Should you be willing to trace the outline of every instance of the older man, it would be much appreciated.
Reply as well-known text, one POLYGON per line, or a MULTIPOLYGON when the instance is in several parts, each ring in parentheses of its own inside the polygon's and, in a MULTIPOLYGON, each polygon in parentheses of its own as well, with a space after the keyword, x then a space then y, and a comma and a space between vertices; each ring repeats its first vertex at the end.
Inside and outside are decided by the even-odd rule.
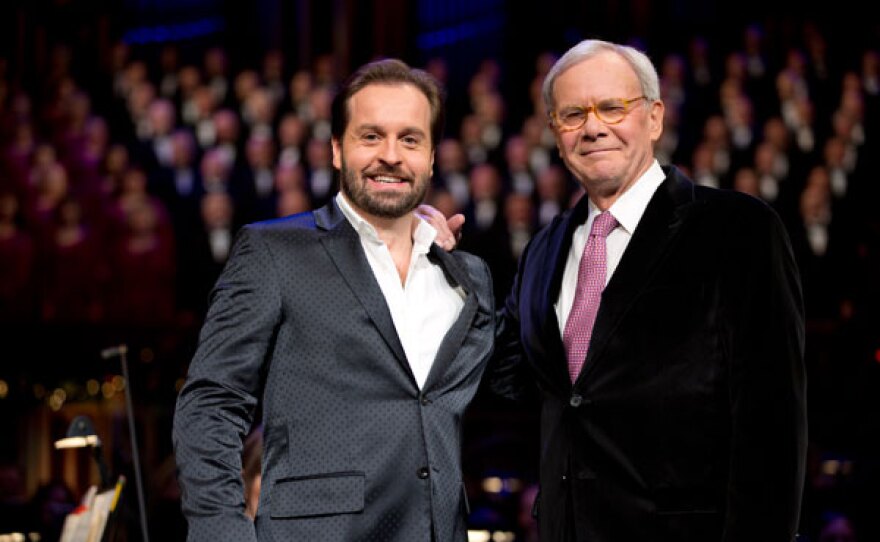
POLYGON ((804 476, 806 437, 803 312, 800 284, 787 235, 777 215, 763 202, 745 195, 697 186, 674 167, 660 167, 651 149, 662 133, 664 109, 655 68, 646 56, 633 48, 589 39, 568 50, 549 71, 542 91, 560 156, 587 193, 576 205, 556 218, 532 240, 519 260, 517 280, 502 310, 494 388, 513 397, 536 381, 542 400, 540 486, 537 509, 541 540, 552 542, 723 542, 792 541, 797 528, 804 476))

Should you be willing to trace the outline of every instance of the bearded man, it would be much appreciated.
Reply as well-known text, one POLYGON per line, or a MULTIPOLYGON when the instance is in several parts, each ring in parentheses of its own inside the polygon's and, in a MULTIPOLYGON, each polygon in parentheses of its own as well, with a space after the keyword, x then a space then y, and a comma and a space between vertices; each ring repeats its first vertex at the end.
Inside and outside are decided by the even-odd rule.
POLYGON ((494 340, 492 283, 486 264, 470 254, 444 251, 434 242, 438 232, 413 212, 426 195, 443 118, 442 91, 432 77, 397 60, 381 60, 362 67, 347 80, 334 101, 332 125, 333 164, 340 174, 340 193, 326 206, 314 211, 244 227, 237 237, 230 258, 215 287, 198 348, 178 400, 173 435, 189 541, 252 541, 281 540, 441 542, 466 540, 466 496, 460 465, 461 416, 475 393, 494 340), (263 428, 262 487, 255 521, 246 516, 241 467, 242 443, 261 407, 263 428))

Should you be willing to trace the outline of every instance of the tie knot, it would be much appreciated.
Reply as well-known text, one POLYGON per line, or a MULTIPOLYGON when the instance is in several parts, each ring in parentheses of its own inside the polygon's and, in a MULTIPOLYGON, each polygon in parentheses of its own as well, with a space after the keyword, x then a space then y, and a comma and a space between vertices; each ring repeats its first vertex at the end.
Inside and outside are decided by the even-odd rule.
POLYGON ((596 216, 592 225, 590 235, 593 236, 599 236, 605 238, 617 227, 618 223, 614 216, 609 212, 602 212, 596 216))

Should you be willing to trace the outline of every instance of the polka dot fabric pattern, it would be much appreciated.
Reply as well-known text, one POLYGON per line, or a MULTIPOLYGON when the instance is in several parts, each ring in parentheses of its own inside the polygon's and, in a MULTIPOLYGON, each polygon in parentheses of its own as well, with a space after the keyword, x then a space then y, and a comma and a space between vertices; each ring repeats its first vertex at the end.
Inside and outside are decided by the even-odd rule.
POLYGON ((317 212, 245 227, 236 241, 233 254, 215 288, 210 309, 175 415, 174 441, 183 492, 183 509, 189 521, 189 540, 406 541, 465 541, 466 537, 460 453, 461 416, 474 395, 492 347, 494 326, 491 280, 487 266, 475 256, 432 249, 432 259, 444 269, 451 284, 466 291, 464 307, 442 343, 424 387, 420 391, 411 372, 385 302, 355 233, 333 203, 317 212), (263 481, 257 520, 252 524, 245 518, 240 468, 241 441, 249 430, 257 403, 262 401, 264 428, 263 481))

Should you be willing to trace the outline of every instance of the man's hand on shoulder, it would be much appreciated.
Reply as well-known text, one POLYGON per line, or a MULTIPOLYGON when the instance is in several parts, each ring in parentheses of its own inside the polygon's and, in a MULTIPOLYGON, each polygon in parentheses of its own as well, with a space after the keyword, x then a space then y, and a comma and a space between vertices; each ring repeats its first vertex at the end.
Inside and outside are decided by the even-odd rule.
POLYGON ((447 218, 438 209, 426 204, 422 204, 416 209, 415 214, 430 224, 437 232, 435 243, 446 251, 452 251, 457 245, 460 240, 465 219, 464 215, 459 213, 447 218))

